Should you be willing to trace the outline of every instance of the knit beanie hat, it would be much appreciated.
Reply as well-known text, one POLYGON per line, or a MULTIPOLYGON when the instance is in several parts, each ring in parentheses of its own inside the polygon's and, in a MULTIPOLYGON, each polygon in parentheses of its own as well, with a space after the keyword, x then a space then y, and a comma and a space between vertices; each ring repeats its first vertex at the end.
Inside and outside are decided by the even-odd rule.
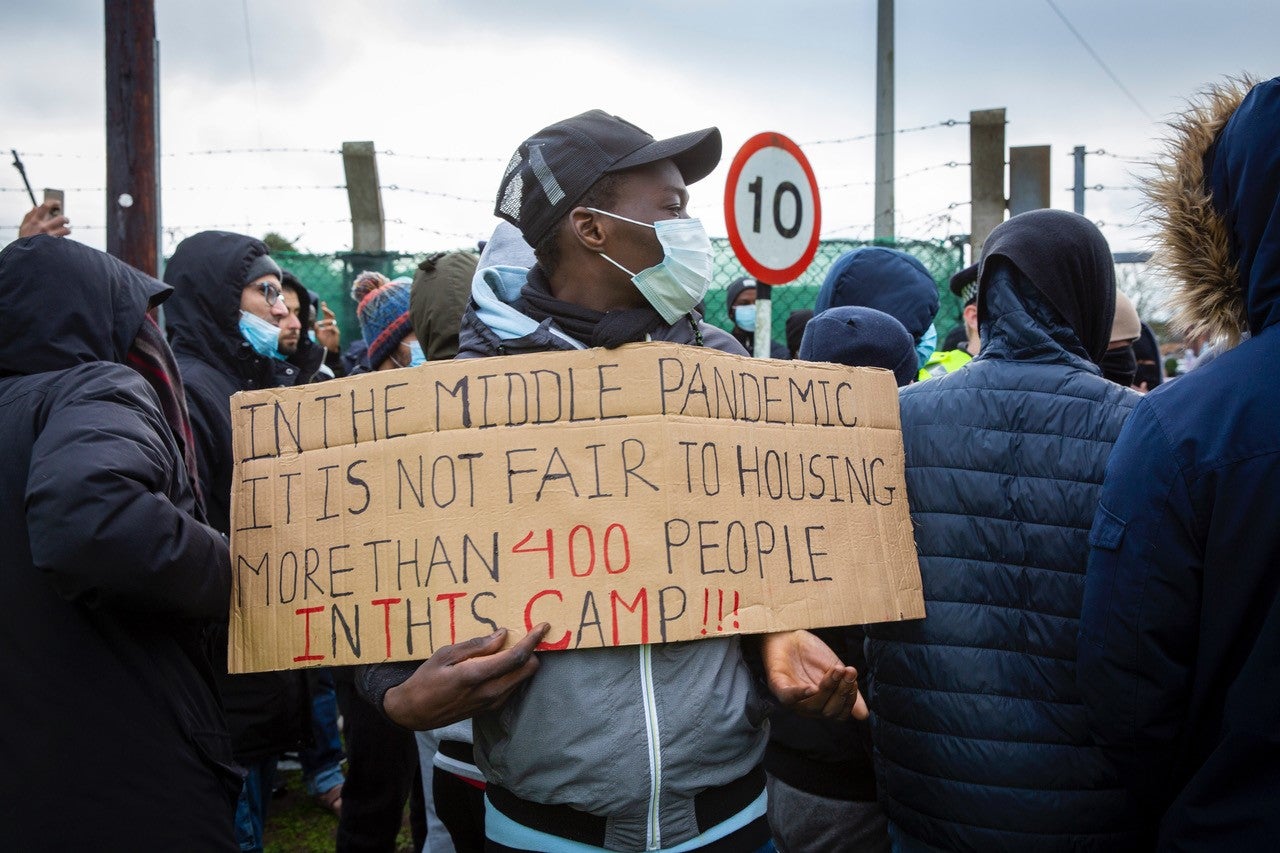
POLYGON ((756 283, 754 279, 747 277, 741 277, 730 283, 726 290, 726 308, 732 320, 733 308, 734 303, 740 294, 748 289, 756 290, 756 283))
POLYGON ((410 286, 404 282, 391 282, 379 274, 361 273, 352 288, 352 297, 357 301, 357 315, 368 350, 368 363, 374 370, 390 355, 394 353, 402 341, 412 329, 409 311, 410 303, 410 286))
POLYGON ((1131 341, 1140 337, 1142 333, 1141 322, 1133 302, 1117 288, 1115 310, 1110 340, 1114 342, 1119 341, 1131 341))
POLYGON ((282 276, 282 271, 276 262, 267 254, 262 254, 253 259, 249 264, 242 286, 246 286, 265 275, 273 275, 280 280, 282 276))
POLYGON ((893 371, 898 387, 909 385, 918 375, 918 361, 914 342, 905 327, 890 315, 874 309, 855 306, 843 306, 822 311, 806 325, 798 356, 801 360, 843 364, 848 366, 885 368, 893 371))

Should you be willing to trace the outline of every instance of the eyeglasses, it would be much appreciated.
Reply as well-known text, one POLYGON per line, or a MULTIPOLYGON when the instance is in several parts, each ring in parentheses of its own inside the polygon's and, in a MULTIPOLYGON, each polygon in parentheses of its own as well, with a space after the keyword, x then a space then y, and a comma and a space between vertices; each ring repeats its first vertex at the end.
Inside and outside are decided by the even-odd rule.
POLYGON ((274 307, 283 295, 281 287, 269 282, 260 282, 248 286, 260 289, 266 302, 269 307, 274 307))

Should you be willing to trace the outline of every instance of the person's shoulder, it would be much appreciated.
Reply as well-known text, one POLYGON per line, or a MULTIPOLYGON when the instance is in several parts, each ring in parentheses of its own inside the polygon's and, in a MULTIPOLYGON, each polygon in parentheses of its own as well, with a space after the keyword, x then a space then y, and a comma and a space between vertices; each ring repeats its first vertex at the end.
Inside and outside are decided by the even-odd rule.
POLYGON ((738 340, 731 334, 715 326, 704 321, 698 321, 698 330, 702 337, 703 346, 736 355, 750 355, 738 340))
POLYGON ((159 404, 154 392, 139 373, 126 365, 102 361, 86 363, 60 371, 50 378, 47 391, 50 400, 55 408, 83 405, 89 403, 103 403, 134 410, 150 416, 159 414, 159 404))

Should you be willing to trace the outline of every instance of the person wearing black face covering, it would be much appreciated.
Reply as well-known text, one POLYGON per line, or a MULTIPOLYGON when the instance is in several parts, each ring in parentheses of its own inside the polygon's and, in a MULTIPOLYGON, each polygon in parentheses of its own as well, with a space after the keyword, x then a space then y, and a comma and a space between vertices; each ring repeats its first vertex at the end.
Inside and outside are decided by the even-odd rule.
POLYGON ((1136 368, 1133 387, 1140 392, 1148 392, 1160 385, 1164 378, 1158 341, 1152 329, 1145 323, 1141 323, 1141 336, 1133 344, 1136 368))
POLYGON ((868 627, 866 697, 870 706, 879 798, 888 816, 895 849, 968 849, 995 851, 1137 850, 1129 796, 1086 732, 1075 675, 1076 640, 1090 524, 1111 446, 1139 396, 1104 379, 1098 366, 1110 342, 1116 289, 1110 248, 1097 228, 1081 215, 1042 209, 1017 216, 993 230, 985 244, 979 272, 978 314, 982 349, 964 369, 900 390, 907 493, 918 548, 927 619, 868 627))
POLYGON ((1140 337, 1142 326, 1137 312, 1131 300, 1117 289, 1116 296, 1116 307, 1109 346, 1100 364, 1104 377, 1124 387, 1133 387, 1137 366, 1133 344, 1140 337))

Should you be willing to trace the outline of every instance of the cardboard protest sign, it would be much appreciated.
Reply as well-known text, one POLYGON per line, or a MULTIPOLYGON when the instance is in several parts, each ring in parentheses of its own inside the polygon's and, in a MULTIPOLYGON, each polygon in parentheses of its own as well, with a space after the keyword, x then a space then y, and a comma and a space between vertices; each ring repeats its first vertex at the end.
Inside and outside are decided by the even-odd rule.
POLYGON ((301 387, 240 393, 232 399, 235 469, 232 516, 233 588, 229 658, 232 672, 426 658, 439 647, 507 627, 517 636, 539 621, 552 624, 544 647, 566 649, 687 640, 730 634, 920 618, 925 613, 906 498, 896 388, 889 371, 737 357, 707 349, 654 344, 441 363, 301 387))

